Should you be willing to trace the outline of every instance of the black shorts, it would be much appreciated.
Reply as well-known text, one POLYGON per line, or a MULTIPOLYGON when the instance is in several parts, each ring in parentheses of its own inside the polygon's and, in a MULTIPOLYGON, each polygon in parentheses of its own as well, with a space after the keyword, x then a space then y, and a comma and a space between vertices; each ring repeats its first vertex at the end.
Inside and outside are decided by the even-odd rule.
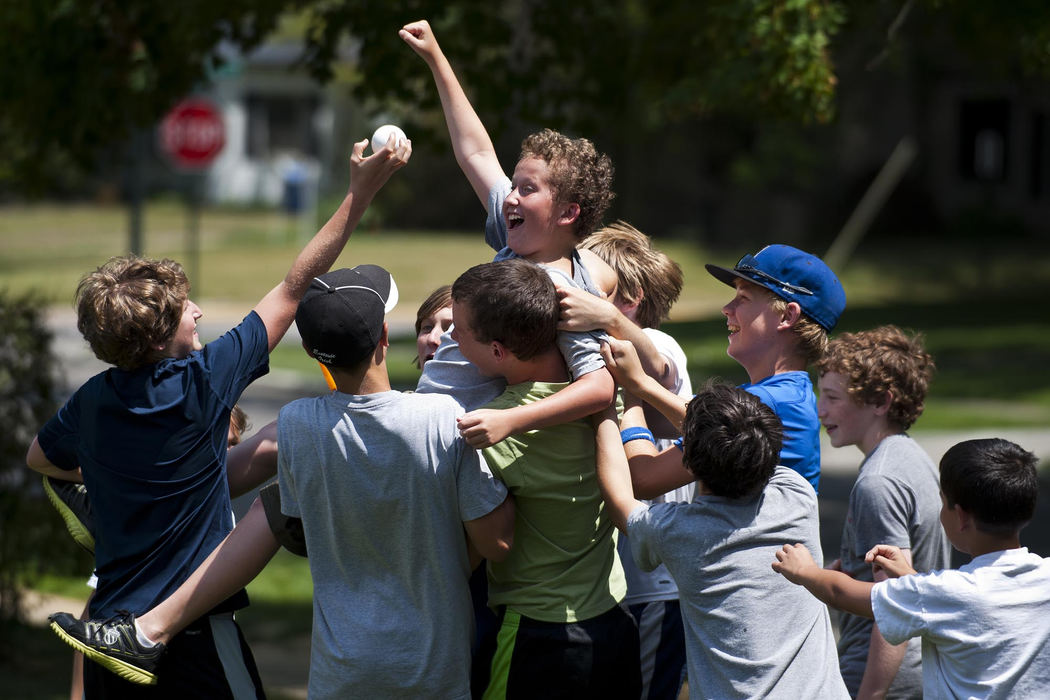
POLYGON ((559 623, 534 620, 507 609, 501 610, 496 649, 491 662, 489 683, 484 696, 485 700, 505 698, 563 698, 575 700, 598 698, 605 700, 616 698, 639 698, 641 690, 638 631, 634 619, 624 606, 617 605, 601 615, 579 622, 559 623))
POLYGON ((253 656, 232 613, 222 613, 198 619, 172 638, 157 667, 158 684, 152 686, 131 683, 87 658, 84 664, 84 686, 86 700, 110 700, 114 698, 137 698, 182 700, 266 698, 253 656))

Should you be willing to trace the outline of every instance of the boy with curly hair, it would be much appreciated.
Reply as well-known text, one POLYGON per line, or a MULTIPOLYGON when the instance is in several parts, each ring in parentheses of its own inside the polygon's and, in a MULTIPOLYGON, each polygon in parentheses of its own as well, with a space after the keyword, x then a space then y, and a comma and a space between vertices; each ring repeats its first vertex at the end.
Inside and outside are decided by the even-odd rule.
MULTIPOLYGON (((852 488, 842 534, 840 558, 830 566, 862 581, 877 582, 888 578, 882 569, 874 573, 865 556, 878 543, 899 547, 901 558, 921 573, 950 567, 950 545, 937 519, 941 507, 936 467, 927 454, 906 432, 922 413, 934 364, 919 335, 908 335, 895 326, 883 326, 868 331, 844 333, 831 342, 824 357, 817 362, 819 396, 817 404, 818 415, 834 448, 855 445, 864 455, 856 482, 852 488)), ((845 613, 840 617, 839 664, 846 686, 854 697, 922 697, 921 649, 917 638, 903 645, 888 644, 871 618, 845 613)))
MULTIPOLYGON (((91 499, 97 533, 95 556, 98 586, 89 608, 92 618, 120 618, 144 612, 174 592, 233 528, 230 492, 242 492, 273 475, 227 469, 227 442, 231 411, 245 387, 268 371, 268 356, 291 325, 298 302, 314 277, 326 271, 337 258, 374 195, 411 154, 410 143, 362 157, 367 140, 355 144, 350 161, 350 188, 336 212, 299 254, 283 280, 261 300, 239 325, 204 347, 195 328, 203 311, 188 297, 190 286, 181 266, 170 260, 154 261, 131 256, 111 260, 81 280, 77 294, 78 327, 98 358, 115 366, 88 380, 43 427, 28 449, 27 466, 48 476, 85 483, 91 499)), ((257 669, 232 613, 248 604, 243 589, 214 608, 171 641, 160 672, 160 697, 263 695, 257 669), (164 668, 195 667, 196 673, 164 672, 164 668)), ((135 697, 144 691, 93 663, 84 670, 88 697, 135 697)))
MULTIPOLYGON (((586 139, 569 137, 546 128, 525 138, 512 178, 505 175, 490 138, 436 40, 428 22, 422 20, 406 24, 398 34, 429 66, 441 101, 455 157, 487 213, 485 240, 496 252, 495 261, 520 257, 543 266, 550 274, 597 295, 610 295, 615 292, 616 274, 593 253, 576 251, 576 244, 596 228, 613 197, 611 187, 613 172, 611 160, 586 139)), ((469 411, 459 422, 464 437, 473 447, 487 447, 511 435, 587 416, 611 403, 615 388, 599 352, 601 334, 559 332, 558 343, 572 376, 571 385, 542 401, 501 411, 478 408, 498 396, 506 385, 501 377, 483 377, 461 354, 454 339, 446 333, 433 359, 425 364, 417 391, 450 393, 469 411)))

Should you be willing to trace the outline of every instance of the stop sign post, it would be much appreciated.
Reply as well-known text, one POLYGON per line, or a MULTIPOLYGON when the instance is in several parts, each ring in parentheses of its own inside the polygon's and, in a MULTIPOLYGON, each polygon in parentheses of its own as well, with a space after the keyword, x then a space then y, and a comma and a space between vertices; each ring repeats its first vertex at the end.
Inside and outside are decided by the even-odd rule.
POLYGON ((161 123, 159 133, 160 146, 168 158, 178 169, 192 172, 189 195, 189 215, 187 239, 190 274, 196 295, 201 295, 199 228, 203 178, 200 172, 209 166, 222 150, 225 144, 225 127, 221 113, 210 101, 200 98, 190 98, 179 103, 169 111, 161 123))

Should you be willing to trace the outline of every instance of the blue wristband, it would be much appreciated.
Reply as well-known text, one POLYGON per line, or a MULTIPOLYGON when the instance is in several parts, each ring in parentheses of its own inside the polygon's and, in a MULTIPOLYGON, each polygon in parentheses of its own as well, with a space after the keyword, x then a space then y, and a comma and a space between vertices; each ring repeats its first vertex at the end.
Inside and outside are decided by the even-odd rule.
POLYGON ((643 439, 655 444, 655 439, 652 433, 648 428, 640 426, 626 428, 621 431, 621 439, 624 444, 632 440, 643 439))

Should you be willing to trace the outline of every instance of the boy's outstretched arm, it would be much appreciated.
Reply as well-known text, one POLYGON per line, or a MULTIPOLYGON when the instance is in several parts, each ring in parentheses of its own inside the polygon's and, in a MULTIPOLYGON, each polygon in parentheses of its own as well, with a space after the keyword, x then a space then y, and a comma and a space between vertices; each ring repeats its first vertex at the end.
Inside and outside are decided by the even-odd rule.
POLYGON ((607 370, 603 368, 588 373, 573 381, 566 387, 539 401, 506 409, 478 409, 462 415, 457 422, 462 437, 474 448, 483 449, 499 442, 510 435, 560 424, 587 417, 610 405, 615 395, 615 383, 607 370))
POLYGON ((596 427, 596 464, 598 483, 613 523, 620 531, 626 534, 627 518, 636 507, 645 505, 635 498, 631 476, 621 439, 615 408, 611 406, 600 414, 594 416, 596 427))
POLYGON ((615 338, 632 343, 645 373, 659 382, 662 387, 670 389, 676 380, 673 364, 662 354, 641 327, 627 317, 611 302, 579 288, 561 284, 556 280, 561 312, 558 330, 579 331, 603 330, 615 338))
MULTIPOLYGON (((657 450, 656 445, 648 440, 636 439, 624 443, 624 449, 629 463, 631 479, 635 496, 639 498, 651 499, 698 480, 684 465, 682 459, 683 453, 678 447, 672 446, 662 451, 657 450)), ((626 392, 624 396, 625 407, 620 422, 620 429, 647 428, 644 410, 637 397, 626 392)))
POLYGON ((803 586, 825 604, 850 613, 868 618, 874 618, 871 602, 871 591, 874 584, 856 580, 842 572, 822 568, 816 564, 808 548, 801 544, 785 544, 782 549, 776 552, 776 561, 772 563, 772 568, 793 583, 803 586))
POLYGON ((647 374, 635 349, 631 342, 613 338, 601 346, 601 354, 606 366, 615 378, 617 383, 627 391, 659 411, 680 433, 685 416, 688 401, 667 389, 652 377, 647 374))
POLYGON ((429 24, 425 19, 407 24, 399 31, 399 35, 430 67, 441 102, 453 149, 456 159, 478 197, 487 210, 489 192, 496 183, 502 181, 506 176, 500 165, 492 142, 483 124, 470 103, 446 57, 441 50, 429 24))
POLYGON ((350 183, 348 192, 334 214, 299 254, 283 281, 267 294, 255 307, 267 330, 270 351, 277 345, 293 321, 297 305, 313 278, 329 270, 339 255, 375 195, 395 171, 406 164, 411 154, 411 142, 405 141, 394 152, 385 147, 367 158, 362 157, 368 141, 364 140, 354 145, 350 161, 350 183))

